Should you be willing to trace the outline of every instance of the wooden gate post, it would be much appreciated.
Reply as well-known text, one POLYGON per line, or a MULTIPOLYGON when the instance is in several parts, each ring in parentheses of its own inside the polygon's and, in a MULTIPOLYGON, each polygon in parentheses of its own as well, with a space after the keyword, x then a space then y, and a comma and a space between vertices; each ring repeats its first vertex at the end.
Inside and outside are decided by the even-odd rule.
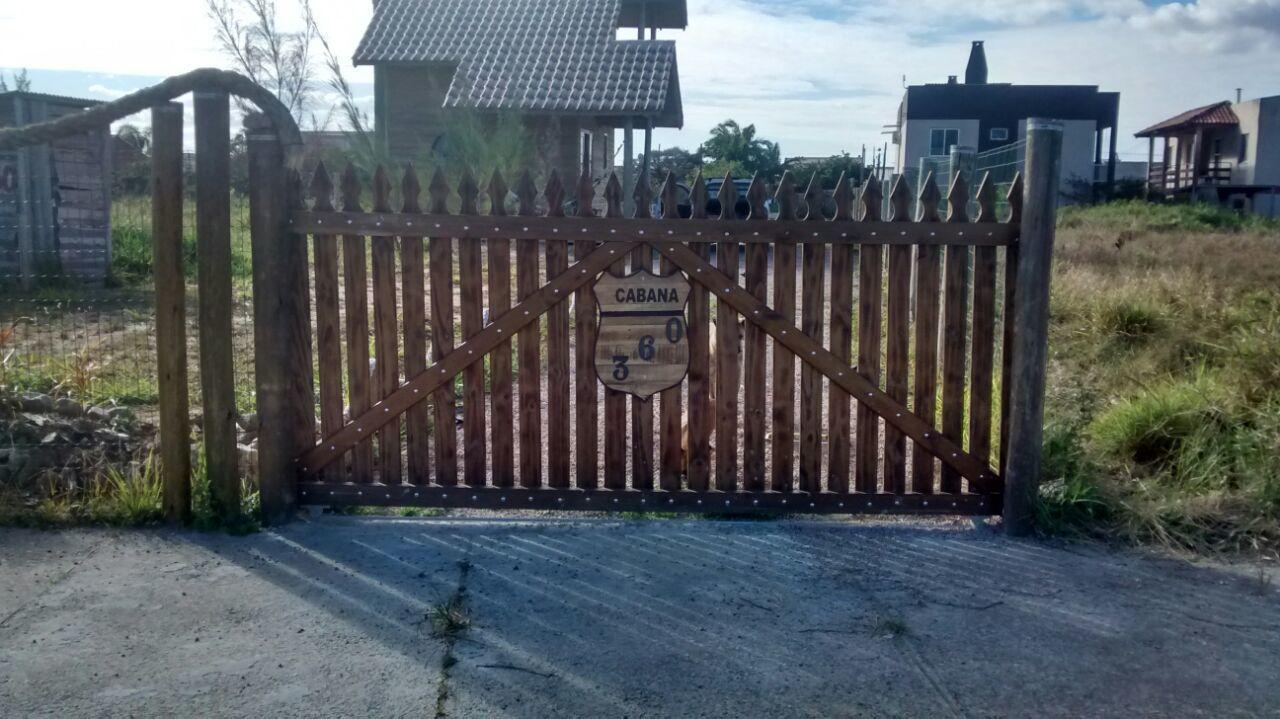
POLYGON ((1035 506, 1040 478, 1051 270, 1063 132, 1062 124, 1056 121, 1032 118, 1027 120, 1027 136, 1023 209, 1017 272, 1017 301, 1012 319, 1016 328, 1012 357, 1009 421, 1009 444, 1003 512, 1005 530, 1009 535, 1022 536, 1033 530, 1035 506))
POLYGON ((189 522, 191 516, 191 500, 187 368, 185 338, 185 286, 182 245, 183 206, 183 105, 171 102, 152 107, 152 224, 159 409, 160 413, 160 467, 163 489, 163 510, 167 521, 176 524, 189 522))
POLYGON ((205 469, 208 478, 213 509, 221 517, 232 516, 240 511, 240 482, 237 464, 236 410, 233 366, 232 313, 229 109, 229 94, 220 90, 201 90, 194 93, 196 160, 196 223, 198 258, 199 361, 202 396, 205 469))
POLYGON ((263 522, 270 525, 289 521, 296 505, 297 459, 315 439, 313 398, 311 380, 306 243, 288 232, 292 188, 288 178, 282 145, 268 118, 256 113, 245 117, 248 151, 250 194, 250 215, 253 275, 256 394, 260 428, 258 444, 259 485, 263 522))

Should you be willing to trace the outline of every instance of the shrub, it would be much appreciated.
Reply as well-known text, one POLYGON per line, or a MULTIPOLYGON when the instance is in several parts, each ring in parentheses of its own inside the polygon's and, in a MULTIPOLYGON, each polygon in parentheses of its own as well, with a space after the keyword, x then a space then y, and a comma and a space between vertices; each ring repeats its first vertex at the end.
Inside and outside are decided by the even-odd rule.
POLYGON ((1199 382, 1175 382, 1159 388, 1151 389, 1135 397, 1121 401, 1096 417, 1088 428, 1088 434, 1106 456, 1119 461, 1166 467, 1175 462, 1192 437, 1207 427, 1222 423, 1224 412, 1210 399, 1210 388, 1199 382))

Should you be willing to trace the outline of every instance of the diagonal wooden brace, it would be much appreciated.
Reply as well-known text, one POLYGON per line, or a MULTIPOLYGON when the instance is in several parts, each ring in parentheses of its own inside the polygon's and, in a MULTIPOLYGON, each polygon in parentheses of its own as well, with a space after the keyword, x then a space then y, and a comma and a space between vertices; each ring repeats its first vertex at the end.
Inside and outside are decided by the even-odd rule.
POLYGON ((748 321, 757 325, 801 359, 819 371, 891 425, 916 441, 918 445, 969 480, 972 486, 982 492, 1000 492, 1002 482, 985 462, 965 452, 955 443, 869 382, 778 313, 746 291, 685 245, 676 243, 653 243, 654 247, 696 282, 706 287, 716 297, 730 306, 748 321))
POLYGON ((467 366, 478 361, 559 303, 566 300, 573 291, 592 281, 611 264, 631 251, 639 242, 604 244, 578 261, 533 294, 503 314, 473 337, 459 346, 439 361, 374 405, 370 409, 306 452, 297 460, 304 476, 311 477, 415 405, 426 399, 443 384, 450 381, 467 366))

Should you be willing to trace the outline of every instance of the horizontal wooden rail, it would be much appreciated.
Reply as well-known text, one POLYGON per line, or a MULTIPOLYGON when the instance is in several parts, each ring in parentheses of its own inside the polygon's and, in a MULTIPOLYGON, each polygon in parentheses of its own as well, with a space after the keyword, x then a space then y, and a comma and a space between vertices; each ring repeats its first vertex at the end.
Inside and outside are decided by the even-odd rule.
POLYGON ((684 511, 713 514, 776 513, 918 513, 990 515, 1000 512, 1002 497, 997 494, 920 494, 764 492, 676 491, 652 490, 484 488, 304 482, 299 485, 300 503, 318 505, 420 506, 452 508, 631 511, 684 511))
POLYGON ((758 243, 784 242, 837 244, 1007 246, 1017 240, 1019 225, 992 222, 947 224, 927 223, 780 220, 658 219, 539 217, 488 217, 445 215, 407 216, 403 214, 301 211, 294 214, 290 228, 295 234, 343 234, 373 237, 400 236, 433 236, 460 239, 571 239, 582 236, 594 242, 620 242, 653 241, 695 243, 729 242, 758 243))

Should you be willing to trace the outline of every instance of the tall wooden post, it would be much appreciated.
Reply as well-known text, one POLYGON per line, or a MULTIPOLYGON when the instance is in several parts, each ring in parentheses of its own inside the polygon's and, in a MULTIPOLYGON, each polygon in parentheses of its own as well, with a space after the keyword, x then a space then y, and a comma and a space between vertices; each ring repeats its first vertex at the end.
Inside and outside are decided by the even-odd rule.
POLYGON ((209 482, 213 508, 219 516, 228 517, 238 512, 240 507, 240 482, 237 470, 237 447, 232 335, 231 227, 229 154, 229 97, 225 91, 210 90, 194 92, 196 159, 196 222, 198 261, 198 295, 200 374, 202 395, 205 468, 209 482))
POLYGON ((634 118, 628 117, 625 122, 624 133, 624 161, 623 174, 624 216, 632 218, 635 214, 635 203, 634 192, 635 188, 634 155, 634 118))
POLYGON ((1018 298, 1013 319, 1016 329, 1012 351, 1010 406, 1008 415, 1009 441, 1003 513, 1005 530, 1010 535, 1019 536, 1032 532, 1040 476, 1043 433, 1043 409, 1046 369, 1049 298, 1063 134, 1062 122, 1032 118, 1027 121, 1027 137, 1022 227, 1018 250, 1017 287, 1018 298))
POLYGON ((256 393, 260 425, 259 442, 259 483, 263 520, 267 525, 288 522, 296 505, 296 487, 300 468, 295 461, 314 439, 314 407, 311 382, 305 241, 288 232, 291 188, 278 135, 265 116, 253 114, 245 118, 248 148, 254 296, 256 393))
POLYGON ((188 399, 185 329, 185 287, 182 252, 183 194, 183 107, 173 102, 152 107, 152 223, 160 434, 160 468, 163 490, 163 508, 166 520, 174 524, 190 522, 191 501, 188 399))

